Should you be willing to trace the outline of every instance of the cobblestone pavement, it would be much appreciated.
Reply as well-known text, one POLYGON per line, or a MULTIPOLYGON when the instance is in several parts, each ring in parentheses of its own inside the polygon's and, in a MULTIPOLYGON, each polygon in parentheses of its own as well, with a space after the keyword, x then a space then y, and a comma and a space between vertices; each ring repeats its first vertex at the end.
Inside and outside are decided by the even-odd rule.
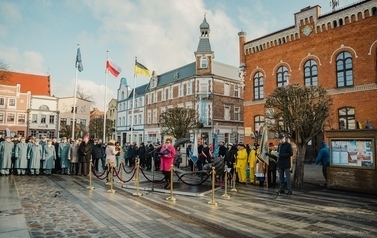
MULTIPOLYGON (((177 200, 174 202, 165 200, 170 195, 162 191, 159 184, 154 184, 155 190, 150 192, 151 183, 140 189, 141 197, 131 195, 136 191, 114 183, 116 193, 107 193, 108 187, 103 180, 93 179, 94 190, 87 190, 88 177, 63 176, 59 175, 45 176, 22 176, 0 177, 0 237, 341 237, 377 237, 377 197, 331 190, 319 185, 324 183, 320 167, 305 166, 306 178, 309 185, 299 190, 293 190, 293 196, 283 195, 276 197, 276 189, 269 189, 251 185, 237 185, 237 192, 228 191, 231 199, 223 199, 224 189, 220 187, 215 190, 214 197, 217 205, 207 204, 212 200, 210 192, 202 196, 186 196, 172 193, 177 200)), ((198 181, 198 176, 184 178, 190 181, 198 181)), ((129 179, 131 175, 123 173, 123 179, 129 179)), ((159 179, 161 175, 157 173, 154 179, 159 179)), ((151 172, 145 172, 146 176, 151 177, 151 172)), ((146 179, 141 177, 141 181, 146 179)))

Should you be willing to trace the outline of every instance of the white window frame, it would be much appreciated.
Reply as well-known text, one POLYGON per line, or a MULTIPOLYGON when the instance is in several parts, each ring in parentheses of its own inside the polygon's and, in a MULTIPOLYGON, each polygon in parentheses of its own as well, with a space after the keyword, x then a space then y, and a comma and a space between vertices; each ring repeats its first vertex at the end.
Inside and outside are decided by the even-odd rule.
POLYGON ((230 119, 230 112, 231 106, 228 105, 224 105, 224 120, 229 121, 230 119))
POLYGON ((26 114, 22 113, 18 113, 17 118, 17 124, 18 124, 22 125, 26 123, 26 114), (23 116, 23 121, 20 121, 21 118, 19 117, 23 116))
POLYGON ((46 114, 41 114, 40 121, 41 125, 42 123, 45 124, 47 123, 47 118, 46 114), (43 121, 44 118, 44 123, 43 121))
POLYGON ((55 122, 55 116, 53 115, 49 115, 49 124, 54 124, 55 122), (52 117, 52 121, 51 123, 51 119, 52 117))
POLYGON ((143 104, 143 99, 141 96, 139 99, 139 106, 141 107, 145 106, 143 104))
POLYGON ((168 89, 168 99, 173 99, 173 88, 171 85, 168 89))
POLYGON ((165 101, 166 99, 166 90, 167 89, 163 88, 161 93, 162 93, 161 97, 161 101, 165 101))
POLYGON ((132 115, 129 115, 129 116, 127 124, 129 126, 131 126, 132 119, 132 115))
POLYGON ((138 117, 138 125, 141 125, 142 123, 142 114, 139 114, 138 117))
POLYGON ((7 113, 6 123, 9 124, 15 124, 16 120, 16 116, 15 113, 7 113), (9 115, 13 115, 13 123, 12 121, 8 121, 8 116, 11 116, 9 115))
POLYGON ((149 92, 147 95, 147 100, 148 104, 151 104, 152 102, 151 103, 152 99, 151 95, 149 92))
POLYGON ((16 108, 17 100, 14 98, 8 98, 8 108, 16 108), (11 101, 14 101, 14 105, 11 105, 11 101))
POLYGON ((234 107, 234 120, 236 121, 240 121, 240 107, 234 107))
POLYGON ((153 123, 157 123, 157 109, 153 109, 153 123))
POLYGON ((177 105, 178 108, 183 108, 184 107, 184 103, 180 103, 178 104, 177 105))
POLYGON ((158 101, 158 93, 156 90, 154 93, 154 100, 153 100, 156 104, 158 101))
POLYGON ((240 86, 236 84, 235 86, 234 84, 234 96, 238 98, 240 97, 240 86))
POLYGON ((137 115, 132 116, 135 118, 133 118, 134 120, 134 125, 137 125, 137 115))
POLYGON ((186 83, 186 95, 191 95, 192 93, 192 82, 190 81, 186 83))
POLYGON ((122 121, 120 116, 118 119, 118 126, 122 126, 122 123, 121 125, 122 121))
POLYGON ((189 109, 193 109, 193 105, 192 102, 186 102, 186 108, 189 109))
POLYGON ((200 68, 208 68, 208 58, 206 56, 202 56, 200 59, 200 68))
POLYGON ((0 124, 4 124, 4 114, 6 113, 0 112, 0 117, 1 121, 0 119, 0 124))
POLYGON ((151 110, 148 110, 147 113, 147 124, 151 124, 152 114, 151 110))
POLYGON ((6 98, 2 97, 0 97, 0 108, 5 108, 5 104, 6 98))
POLYGON ((183 91, 184 93, 184 88, 182 83, 181 82, 178 86, 178 97, 183 97, 184 96, 183 91))
POLYGON ((228 83, 224 83, 224 96, 230 96, 230 84, 228 83))

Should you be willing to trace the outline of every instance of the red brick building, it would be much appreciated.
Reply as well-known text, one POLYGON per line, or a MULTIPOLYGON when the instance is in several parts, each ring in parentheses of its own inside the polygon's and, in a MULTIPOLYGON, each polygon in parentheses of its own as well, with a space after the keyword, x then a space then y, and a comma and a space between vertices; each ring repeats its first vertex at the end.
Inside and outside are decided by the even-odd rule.
MULTIPOLYGON (((307 7, 294 14, 294 25, 259 38, 247 41, 245 32, 239 32, 240 56, 240 63, 245 66, 244 120, 245 128, 250 127, 254 130, 265 121, 265 99, 275 88, 294 83, 305 85, 321 85, 326 88, 333 100, 332 115, 324 129, 356 129, 356 122, 360 122, 365 126, 367 119, 373 127, 377 127, 377 59, 377 0, 364 0, 321 16, 321 6, 307 7)), ((252 137, 245 135, 245 143, 251 143, 252 137)))

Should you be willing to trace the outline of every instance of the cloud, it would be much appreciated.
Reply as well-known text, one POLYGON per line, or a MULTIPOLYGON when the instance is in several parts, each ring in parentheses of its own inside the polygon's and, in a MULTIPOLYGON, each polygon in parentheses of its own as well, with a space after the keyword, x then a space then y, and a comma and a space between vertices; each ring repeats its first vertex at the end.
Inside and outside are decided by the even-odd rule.
POLYGON ((15 23, 17 23, 21 21, 22 19, 22 17, 20 13, 16 4, 7 2, 4 2, 0 3, 0 15, 1 17, 7 24, 11 26, 15 23))

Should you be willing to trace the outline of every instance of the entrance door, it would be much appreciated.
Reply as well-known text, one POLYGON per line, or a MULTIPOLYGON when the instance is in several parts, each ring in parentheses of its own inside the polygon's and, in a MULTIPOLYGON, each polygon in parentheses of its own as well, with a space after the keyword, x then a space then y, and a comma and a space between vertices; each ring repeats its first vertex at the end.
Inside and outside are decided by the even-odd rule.
POLYGON ((319 151, 321 148, 321 143, 324 139, 324 135, 325 134, 321 133, 314 137, 312 139, 307 146, 305 159, 304 162, 307 163, 311 164, 314 163, 319 151))

